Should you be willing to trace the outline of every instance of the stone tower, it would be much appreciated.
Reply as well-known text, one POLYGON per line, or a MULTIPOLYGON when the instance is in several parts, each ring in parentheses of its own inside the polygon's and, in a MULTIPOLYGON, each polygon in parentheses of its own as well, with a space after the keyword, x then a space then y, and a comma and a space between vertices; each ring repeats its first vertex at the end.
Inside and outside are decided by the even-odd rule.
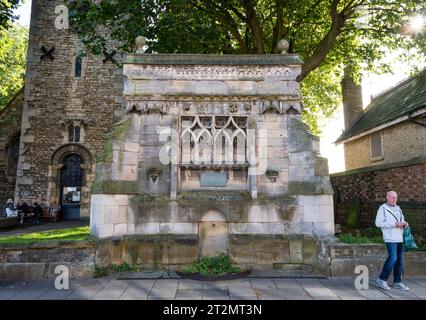
POLYGON ((28 57, 26 74, 19 157, 15 195, 15 201, 21 199, 41 202, 43 206, 62 206, 65 218, 89 217, 91 183, 94 179, 95 156, 102 151, 104 136, 108 132, 121 113, 122 71, 116 64, 121 58, 115 55, 110 58, 112 47, 104 55, 80 57, 82 45, 77 34, 62 24, 55 24, 61 14, 66 14, 63 0, 33 0, 29 38, 28 57))

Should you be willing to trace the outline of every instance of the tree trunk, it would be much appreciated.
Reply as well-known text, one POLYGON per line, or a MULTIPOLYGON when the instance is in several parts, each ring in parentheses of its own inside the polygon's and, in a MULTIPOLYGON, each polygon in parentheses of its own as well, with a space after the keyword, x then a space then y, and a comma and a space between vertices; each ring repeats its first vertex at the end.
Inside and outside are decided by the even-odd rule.
POLYGON ((258 19, 255 10, 252 0, 244 0, 244 6, 247 19, 252 35, 253 44, 255 53, 258 54, 264 54, 264 49, 262 35, 262 30, 258 19))
POLYGON ((345 16, 343 11, 339 13, 337 11, 337 5, 339 1, 337 0, 332 2, 331 13, 332 23, 330 29, 327 34, 322 40, 312 55, 302 67, 302 72, 298 79, 301 81, 311 72, 320 66, 323 61, 334 45, 339 34, 345 22, 345 16))

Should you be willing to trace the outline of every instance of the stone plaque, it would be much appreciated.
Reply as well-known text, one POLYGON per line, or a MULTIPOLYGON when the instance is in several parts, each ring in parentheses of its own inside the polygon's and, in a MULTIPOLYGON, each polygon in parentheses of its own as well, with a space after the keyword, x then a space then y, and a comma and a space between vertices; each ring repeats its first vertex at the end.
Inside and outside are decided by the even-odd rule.
POLYGON ((201 173, 200 176, 200 183, 201 187, 226 187, 227 185, 227 174, 225 173, 201 173))

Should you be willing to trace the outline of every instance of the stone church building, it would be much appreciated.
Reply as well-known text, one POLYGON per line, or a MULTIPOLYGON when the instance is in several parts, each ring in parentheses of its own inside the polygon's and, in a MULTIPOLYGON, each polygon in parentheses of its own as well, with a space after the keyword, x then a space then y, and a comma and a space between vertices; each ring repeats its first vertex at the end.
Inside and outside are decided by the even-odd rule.
POLYGON ((1 140, 0 174, 1 202, 13 196, 14 200, 39 201, 44 207, 59 206, 63 219, 90 219, 91 233, 101 239, 122 239, 119 249, 107 248, 120 255, 116 260, 112 253, 103 255, 116 262, 134 259, 148 263, 179 264, 191 262, 198 256, 228 253, 241 265, 299 263, 319 266, 325 249, 316 240, 334 235, 333 193, 328 174, 327 160, 319 156, 319 140, 308 132, 307 126, 301 122, 300 90, 297 78, 301 71, 301 62, 298 55, 285 53, 272 55, 186 55, 144 54, 141 45, 136 53, 120 56, 111 47, 100 56, 79 57, 82 46, 77 35, 70 30, 54 28, 55 8, 63 1, 33 0, 25 87, 0 115, 1 140), (125 237, 138 236, 138 245, 125 237))
POLYGON ((32 12, 30 28, 25 87, 3 111, 0 117, 1 136, 0 146, 4 152, 0 158, 0 199, 3 203, 9 198, 14 198, 16 203, 20 198, 28 202, 35 201, 41 202, 43 206, 54 205, 62 206, 64 216, 68 218, 89 218, 90 190, 95 170, 95 158, 103 149, 104 137, 119 119, 122 112, 121 98, 123 86, 122 70, 117 65, 121 58, 108 52, 101 56, 91 56, 80 58, 79 53, 82 48, 77 35, 70 30, 57 29, 54 24, 58 15, 54 9, 59 5, 63 5, 64 1, 34 0, 32 4, 32 12))

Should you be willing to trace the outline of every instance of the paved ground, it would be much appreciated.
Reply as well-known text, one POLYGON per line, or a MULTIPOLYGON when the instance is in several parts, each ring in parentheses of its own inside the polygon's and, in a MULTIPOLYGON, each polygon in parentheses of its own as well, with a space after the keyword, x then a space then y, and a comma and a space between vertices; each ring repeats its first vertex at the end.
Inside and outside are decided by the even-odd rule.
POLYGON ((74 227, 85 226, 89 226, 89 221, 60 221, 55 223, 44 223, 37 225, 33 225, 29 224, 19 225, 13 228, 8 229, 0 230, 0 236, 14 236, 31 233, 37 232, 54 230, 74 227))
POLYGON ((297 278, 293 279, 277 278, 250 278, 226 281, 206 282, 182 279, 143 279, 120 280, 116 277, 108 277, 97 279, 70 279, 70 290, 58 290, 54 288, 53 280, 44 280, 32 283, 14 282, 0 282, 0 300, 44 299, 53 300, 84 300, 88 299, 95 300, 204 300, 355 300, 426 300, 426 277, 415 277, 405 278, 404 283, 412 289, 408 292, 395 289, 388 291, 383 291, 377 288, 372 280, 368 290, 355 290, 352 278, 325 278, 321 279, 297 278))

